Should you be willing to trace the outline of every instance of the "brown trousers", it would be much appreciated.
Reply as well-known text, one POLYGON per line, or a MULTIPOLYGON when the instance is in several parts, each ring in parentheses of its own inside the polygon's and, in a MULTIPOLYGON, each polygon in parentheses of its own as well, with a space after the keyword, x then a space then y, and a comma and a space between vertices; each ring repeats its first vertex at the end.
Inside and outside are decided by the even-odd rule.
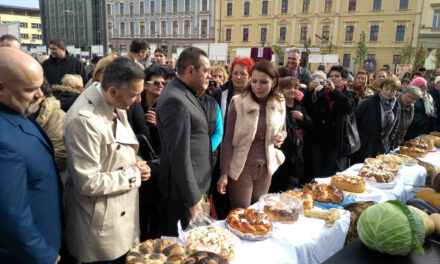
POLYGON ((240 208, 245 208, 249 207, 253 203, 257 202, 261 195, 266 194, 268 191, 271 183, 271 179, 268 175, 267 165, 261 166, 249 165, 245 165, 245 166, 239 177, 236 181, 230 178, 229 179, 229 191, 231 203, 231 209, 240 208))

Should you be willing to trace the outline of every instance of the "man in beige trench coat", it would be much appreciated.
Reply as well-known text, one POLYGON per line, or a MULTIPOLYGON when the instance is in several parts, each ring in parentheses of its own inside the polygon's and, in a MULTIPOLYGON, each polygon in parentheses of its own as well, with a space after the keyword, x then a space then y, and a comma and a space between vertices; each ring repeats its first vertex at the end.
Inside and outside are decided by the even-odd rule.
POLYGON ((126 110, 136 101, 140 102, 140 97, 144 84, 144 73, 137 64, 126 58, 117 58, 108 65, 103 74, 102 84, 94 83, 81 94, 66 114, 63 125, 64 137, 67 155, 67 175, 64 197, 66 228, 66 239, 69 252, 82 263, 86 263, 102 261, 112 261, 121 257, 139 241, 138 188, 143 180, 147 180, 150 176, 150 169, 144 161, 137 161, 136 155, 138 148, 138 142, 130 126, 127 121, 126 110))

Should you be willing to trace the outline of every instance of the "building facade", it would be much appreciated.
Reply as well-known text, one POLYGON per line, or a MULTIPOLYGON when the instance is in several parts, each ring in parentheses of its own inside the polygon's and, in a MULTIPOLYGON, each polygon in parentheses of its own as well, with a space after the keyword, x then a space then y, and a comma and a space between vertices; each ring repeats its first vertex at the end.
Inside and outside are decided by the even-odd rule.
POLYGON ((40 13, 39 9, 32 8, 16 7, 17 6, 0 5, 0 24, 19 23, 19 36, 16 36, 20 41, 23 47, 33 47, 42 44, 42 35, 40 13))
POLYGON ((190 46, 195 43, 214 43, 214 28, 215 22, 214 18, 215 0, 107 0, 106 6, 107 22, 107 29, 110 47, 114 51, 123 54, 128 52, 131 41, 135 38, 140 38, 144 39, 153 47, 161 47, 167 52, 168 56, 176 52, 177 48, 182 47, 190 46))
POLYGON ((105 8, 105 0, 40 0, 40 6, 43 30, 43 43, 47 45, 51 39, 60 38, 66 41, 66 45, 72 45, 83 50, 87 50, 92 45, 106 45, 105 8))
POLYGON ((275 47, 282 52, 277 58, 277 64, 283 65, 287 56, 285 48, 296 47, 304 47, 306 43, 323 53, 338 54, 340 63, 345 67, 353 70, 357 45, 362 31, 366 34, 366 42, 369 52, 365 70, 373 71, 385 64, 398 63, 400 50, 410 41, 416 46, 423 2, 414 0, 398 0, 394 1, 382 0, 321 0, 317 1, 307 0, 265 0, 257 1, 235 0, 218 1, 216 25, 218 30, 216 36, 216 42, 225 42, 229 44, 229 55, 232 60, 235 56, 234 50, 243 47, 259 47, 264 46, 275 47))
POLYGON ((423 4, 422 15, 419 36, 418 41, 419 45, 424 45, 429 50, 435 49, 436 47, 440 46, 440 0, 425 0, 423 4))

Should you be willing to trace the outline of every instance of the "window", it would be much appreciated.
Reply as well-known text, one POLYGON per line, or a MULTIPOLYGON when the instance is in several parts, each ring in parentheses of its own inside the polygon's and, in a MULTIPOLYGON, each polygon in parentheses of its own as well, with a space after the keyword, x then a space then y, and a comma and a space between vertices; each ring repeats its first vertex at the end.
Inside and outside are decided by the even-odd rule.
POLYGON ((166 12, 166 0, 161 0, 161 12, 164 13, 166 12))
POLYGON ((184 33, 185 35, 189 35, 190 29, 190 22, 189 20, 185 20, 184 23, 184 33))
POLYGON ((227 16, 232 16, 232 3, 227 3, 227 16))
POLYGON ((248 41, 249 31, 249 29, 248 28, 244 28, 243 31, 243 41, 248 41))
POLYGON ((322 36, 322 40, 327 41, 329 40, 330 30, 330 26, 323 26, 322 36))
POLYGON ((144 36, 145 32, 145 22, 141 21, 143 22, 140 22, 140 35, 143 36, 144 36))
POLYGON ((189 12, 190 10, 190 1, 189 0, 185 0, 185 12, 189 12))
POLYGON ((207 11, 208 9, 207 5, 208 6, 207 0, 202 0, 202 11, 207 11))
POLYGON ((207 35, 207 20, 202 20, 201 23, 201 33, 202 37, 206 37, 207 35))
POLYGON ((226 28, 226 41, 231 41, 231 37, 232 29, 228 28, 227 30, 226 28))
POLYGON ((173 12, 177 12, 178 6, 178 1, 177 0, 173 0, 173 12))
POLYGON ((150 1, 150 11, 152 14, 155 13, 155 2, 154 1, 150 1))
POLYGON ((111 11, 111 4, 107 4, 107 15, 111 15, 112 14, 111 11))
POLYGON ((177 36, 178 34, 178 21, 173 21, 172 25, 173 35, 173 36, 177 36))
POLYGON ((11 14, 11 10, 0 9, 0 14, 11 14))
POLYGON ((244 5, 244 16, 249 16, 250 2, 245 2, 244 5))
POLYGON ((303 4, 302 11, 303 13, 307 13, 309 12, 310 4, 310 0, 303 0, 303 4))
POLYGON ((144 2, 140 2, 139 7, 140 11, 140 15, 141 13, 143 16, 144 12, 144 2))
POLYGON ((25 11, 23 11, 15 10, 14 13, 16 15, 25 15, 25 11))
POLYGON ((40 12, 33 12, 29 11, 28 14, 28 16, 40 16, 39 13, 40 12))
POLYGON ((112 22, 111 24, 109 21, 108 26, 108 32, 111 37, 113 34, 112 22))
POLYGON ((349 0, 348 11, 356 11, 356 0, 349 0))
POLYGON ((434 13, 432 27, 440 27, 440 10, 435 10, 434 13))
POLYGON ((28 23, 26 22, 20 22, 20 28, 28 28, 28 23))
POLYGON ((132 36, 136 35, 135 34, 134 22, 130 22, 130 35, 132 36))
POLYGON ((261 28, 260 40, 261 42, 265 42, 266 41, 267 33, 267 28, 261 28))
POLYGON ((166 35, 166 30, 167 28, 166 21, 161 21, 161 35, 164 36, 166 35))
POLYGON ((394 40, 398 41, 402 41, 404 40, 405 30, 405 25, 399 25, 398 27, 397 25, 396 34, 396 39, 394 40))
POLYGON ((120 3, 120 15, 123 15, 124 13, 124 3, 120 3))
POLYGON ((377 41, 378 39, 378 34, 379 26, 371 26, 370 31, 370 41, 377 41))
POLYGON ((120 50, 121 54, 123 54, 127 52, 126 49, 126 45, 125 44, 121 44, 120 46, 120 50))
POLYGON ((325 3, 325 10, 323 11, 327 12, 327 13, 332 11, 332 2, 334 1, 330 0, 326 0, 325 3))
POLYGON ((307 38, 307 26, 301 26, 300 38, 300 42, 305 42, 307 38))
POLYGON ((280 33, 279 40, 281 41, 285 41, 286 39, 286 27, 280 27, 280 33))
POLYGON ((408 0, 400 0, 399 9, 408 9, 408 0))
POLYGON ((129 8, 130 16, 133 16, 134 12, 134 4, 132 3, 130 3, 129 8))
POLYGON ((353 38, 354 26, 347 26, 346 29, 345 41, 349 42, 353 41, 353 38))
POLYGON ((343 67, 345 68, 349 68, 350 66, 351 54, 344 54, 343 57, 343 67))
POLYGON ((125 22, 120 22, 120 36, 125 36, 125 22))
POLYGON ((35 23, 31 23, 31 28, 38 29, 42 28, 41 27, 41 24, 35 23))
POLYGON ((20 34, 21 39, 29 39, 29 35, 27 34, 20 34))
POLYGON ((150 24, 150 33, 151 37, 154 37, 155 33, 156 35, 156 30, 155 21, 151 21, 150 24))
POLYGON ((374 0, 373 5, 373 10, 381 10, 381 8, 382 0, 374 0))
POLYGON ((38 34, 32 34, 32 40, 41 40, 42 39, 42 35, 38 34))
POLYGON ((288 8, 288 0, 282 0, 281 7, 281 13, 285 14, 286 12, 287 14, 288 8))
POLYGON ((262 1, 262 15, 267 15, 268 13, 268 1, 262 1))
POLYGON ((376 54, 368 54, 367 57, 367 59, 364 64, 364 68, 369 69, 375 69, 376 65, 376 54))

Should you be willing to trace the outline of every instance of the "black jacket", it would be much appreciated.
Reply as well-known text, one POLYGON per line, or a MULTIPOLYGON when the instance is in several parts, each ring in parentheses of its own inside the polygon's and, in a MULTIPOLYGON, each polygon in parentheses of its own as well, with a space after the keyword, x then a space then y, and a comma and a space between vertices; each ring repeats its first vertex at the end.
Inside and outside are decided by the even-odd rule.
POLYGON ((314 127, 311 136, 311 141, 316 144, 325 149, 336 149, 336 162, 340 170, 344 170, 346 167, 346 156, 343 152, 343 145, 344 119, 345 115, 352 113, 355 110, 356 104, 350 92, 344 87, 341 93, 337 88, 332 92, 329 92, 330 101, 326 97, 326 89, 323 89, 315 93, 308 92, 303 99, 303 102, 310 116, 314 122, 314 127), (334 104, 330 112, 329 102, 334 100, 334 104))
POLYGON ((401 98, 402 94, 399 94, 397 98, 397 103, 399 103, 400 109, 400 114, 398 126, 395 137, 394 138, 391 145, 391 149, 394 149, 398 147, 404 143, 404 138, 408 128, 410 125, 413 119, 414 115, 414 105, 411 105, 406 107, 404 106, 401 98))
POLYGON ((433 98, 435 103, 436 109, 437 126, 439 129, 440 125, 440 92, 435 89, 435 87, 434 87, 430 89, 429 92, 433 98))
POLYGON ((190 89, 180 80, 175 77, 162 91, 157 103, 156 112, 157 124, 162 146, 160 158, 160 172, 159 185, 162 195, 166 198, 183 203, 185 208, 190 208, 199 202, 204 194, 208 191, 211 179, 211 142, 209 131, 208 119, 202 104, 190 89))
POLYGON ((414 104, 414 117, 410 126, 409 127, 405 136, 405 140, 412 139, 422 134, 429 134, 429 132, 434 131, 438 129, 437 121, 435 117, 429 117, 426 115, 424 103, 422 98, 419 98, 414 104))
POLYGON ((83 65, 78 59, 74 57, 69 55, 66 50, 66 56, 62 61, 57 62, 54 58, 50 57, 42 63, 42 67, 44 72, 44 77, 46 78, 50 85, 61 84, 62 77, 66 74, 77 74, 81 76, 83 80, 83 86, 88 82, 88 78, 83 65))
POLYGON ((355 115, 358 128, 359 136, 361 140, 361 146, 360 150, 353 154, 353 162, 363 162, 365 158, 377 156, 379 154, 384 154, 389 152, 391 144, 396 134, 400 118, 400 104, 396 102, 393 109, 394 119, 390 124, 388 130, 387 128, 382 136, 382 112, 379 94, 376 94, 361 101, 355 112, 355 115))

